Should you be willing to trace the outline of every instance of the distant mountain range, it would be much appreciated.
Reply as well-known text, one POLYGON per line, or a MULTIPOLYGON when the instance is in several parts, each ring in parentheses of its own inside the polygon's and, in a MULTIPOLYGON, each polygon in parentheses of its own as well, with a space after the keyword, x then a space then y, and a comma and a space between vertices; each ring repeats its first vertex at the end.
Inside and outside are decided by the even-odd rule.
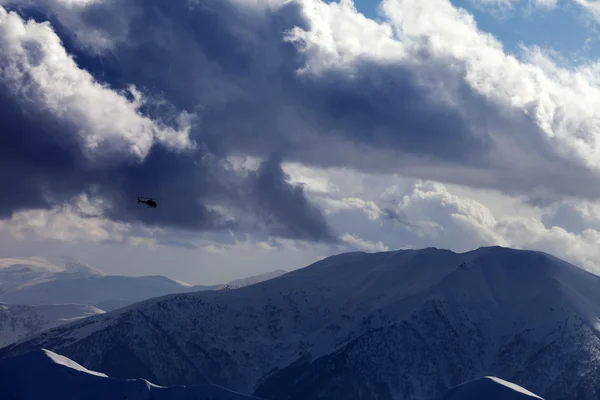
POLYGON ((544 253, 492 247, 461 253, 431 248, 374 253, 348 253, 327 258, 304 268, 238 290, 217 290, 175 294, 147 300, 111 312, 66 324, 0 350, 0 359, 45 348, 75 360, 87 368, 103 372, 117 379, 144 378, 159 385, 195 385, 209 382, 239 392, 270 400, 320 400, 339 398, 358 400, 419 400, 440 397, 451 388, 471 381, 490 386, 482 377, 491 376, 520 385, 550 400, 597 399, 600 388, 597 372, 600 367, 600 332, 597 322, 600 316, 600 277, 544 253))
POLYGON ((57 258, 30 257, 26 258, 0 258, 0 295, 20 290, 34 285, 58 280, 83 278, 93 276, 103 276, 102 272, 68 258, 57 258))
POLYGON ((217 285, 192 285, 162 276, 135 276, 137 277, 107 275, 86 265, 67 259, 52 259, 37 257, 36 258, 0 259, 0 303, 27 305, 40 305, 71 304, 90 305, 108 311, 143 300, 168 294, 236 288, 252 284, 281 275, 286 272, 281 270, 217 285))
POLYGON ((181 293, 208 290, 233 289, 249 285, 278 276, 286 272, 281 270, 238 280, 225 284, 207 286, 193 285, 177 281, 161 276, 151 276, 133 277, 105 275, 101 272, 85 265, 69 259, 52 259, 37 257, 16 259, 0 259, 0 347, 74 320, 102 313, 132 304, 136 302, 173 293, 181 293))

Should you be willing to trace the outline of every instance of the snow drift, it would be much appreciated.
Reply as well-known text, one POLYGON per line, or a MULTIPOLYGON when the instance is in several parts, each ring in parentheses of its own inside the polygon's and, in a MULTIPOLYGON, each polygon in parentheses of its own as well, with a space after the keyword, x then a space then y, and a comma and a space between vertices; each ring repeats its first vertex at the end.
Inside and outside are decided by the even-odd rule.
POLYGON ((87 369, 68 358, 44 349, 22 355, 0 360, 0 392, 5 399, 36 400, 47 398, 52 398, 64 400, 98 400, 117 399, 140 400, 197 400, 201 399, 222 400, 260 400, 260 399, 233 392, 215 385, 202 385, 190 387, 161 387, 142 379, 122 380, 110 378, 105 374, 87 369))
POLYGON ((519 386, 496 377, 487 376, 483 378, 477 379, 463 384, 453 388, 441 396, 431 400, 514 400, 538 400, 542 398, 527 390, 519 386))

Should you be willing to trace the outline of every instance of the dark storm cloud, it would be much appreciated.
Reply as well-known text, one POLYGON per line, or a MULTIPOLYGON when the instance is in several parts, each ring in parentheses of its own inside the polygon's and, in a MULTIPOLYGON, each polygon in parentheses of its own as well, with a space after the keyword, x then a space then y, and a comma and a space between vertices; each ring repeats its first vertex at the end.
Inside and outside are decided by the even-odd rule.
POLYGON ((83 162, 80 157, 79 144, 70 136, 65 137, 56 133, 69 128, 49 118, 47 114, 34 108, 25 108, 8 95, 8 90, 0 84, 0 184, 2 188, 0 199, 0 217, 7 218, 15 211, 46 207, 49 203, 45 199, 51 192, 56 203, 67 201, 79 194, 85 182, 80 174, 75 173, 83 162))
POLYGON ((324 241, 330 241, 334 236, 320 210, 306 200, 302 186, 292 186, 286 183, 286 176, 281 166, 281 156, 271 155, 260 167, 254 177, 254 198, 258 199, 257 204, 261 206, 261 212, 262 220, 269 221, 273 224, 273 231, 280 235, 305 239, 313 238, 324 241))

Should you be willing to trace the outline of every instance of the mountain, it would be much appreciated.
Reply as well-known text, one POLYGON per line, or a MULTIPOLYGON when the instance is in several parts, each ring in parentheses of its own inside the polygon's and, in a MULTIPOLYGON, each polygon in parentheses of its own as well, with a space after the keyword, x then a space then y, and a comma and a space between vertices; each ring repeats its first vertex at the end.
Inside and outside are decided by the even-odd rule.
MULTIPOLYGON (((80 399, 99 400, 125 398, 132 400, 202 400, 261 400, 256 397, 246 396, 215 385, 206 384, 189 387, 160 387, 142 379, 124 380, 112 379, 103 373, 89 370, 70 359, 45 349, 41 349, 22 355, 0 360, 0 391, 8 398, 24 400, 36 400, 41 398, 80 399), (35 378, 35 384, 31 383, 35 378)), ((485 377, 457 386, 439 397, 431 400, 534 400, 542 398, 519 386, 495 377, 485 377)))
POLYGON ((35 305, 72 304, 91 305, 107 311, 123 307, 139 301, 170 294, 223 289, 234 289, 264 281, 285 273, 285 271, 277 271, 232 281, 226 284, 210 285, 192 285, 162 276, 130 276, 107 275, 70 259, 52 259, 36 257, 20 259, 0 259, 0 303, 35 305))
POLYGON ((224 290, 230 290, 252 285, 258 283, 268 280, 273 279, 288 272, 284 270, 277 270, 274 271, 258 275, 240 279, 231 281, 226 284, 219 287, 219 289, 224 290))
POLYGON ((530 400, 543 399, 531 392, 519 386, 507 381, 494 377, 489 376, 465 383, 450 390, 443 395, 432 400, 477 400, 481 399, 492 400, 530 400))
POLYGON ((0 347, 3 347, 18 340, 26 338, 48 329, 76 320, 90 316, 104 313, 104 311, 91 306, 75 305, 53 305, 39 306, 17 305, 0 304, 0 347))
POLYGON ((162 276, 138 276, 134 277, 106 275, 102 276, 90 276, 72 279, 59 279, 40 283, 9 292, 0 295, 0 302, 14 304, 46 305, 51 304, 82 304, 91 305, 108 310, 124 306, 139 301, 168 294, 192 291, 213 289, 213 287, 192 286, 188 284, 184 284, 162 276))
POLYGON ((43 348, 57 351, 91 369, 100 370, 116 378, 144 378, 164 386, 208 382, 266 399, 288 400, 341 398, 391 400, 417 400, 437 397, 453 386, 484 376, 496 376, 527 388, 551 400, 599 398, 600 341, 597 321, 600 314, 600 277, 544 253, 493 247, 460 253, 432 248, 375 253, 348 253, 330 257, 309 266, 257 284, 237 289, 168 295, 58 327, 0 350, 0 358, 43 348))
POLYGON ((64 279, 73 279, 94 276, 99 276, 104 275, 99 271, 68 258, 25 257, 27 258, 0 258, 0 294, 11 292, 37 284, 47 282, 64 279))
POLYGON ((76 399, 97 400, 115 399, 148 400, 261 400, 255 397, 245 396, 214 385, 202 385, 191 387, 160 387, 142 379, 128 380, 111 379, 105 374, 88 370, 72 360, 47 350, 43 349, 20 356, 0 360, 0 391, 5 399, 34 400, 46 398, 54 398, 64 400, 76 399))

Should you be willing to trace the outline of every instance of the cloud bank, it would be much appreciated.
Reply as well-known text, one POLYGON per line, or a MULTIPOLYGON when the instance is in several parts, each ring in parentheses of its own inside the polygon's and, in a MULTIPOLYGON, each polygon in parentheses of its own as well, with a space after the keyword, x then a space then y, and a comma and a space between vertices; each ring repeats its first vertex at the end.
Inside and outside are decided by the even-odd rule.
MULTIPOLYGON (((570 199, 596 200, 600 195, 599 174, 600 92, 595 64, 585 65, 574 71, 561 68, 539 48, 524 48, 520 60, 506 53, 496 39, 478 29, 471 15, 444 0, 384 0, 381 7, 386 22, 375 22, 358 13, 350 1, 328 4, 318 0, 244 0, 170 1, 147 0, 45 1, 0 0, 0 101, 3 105, 0 139, 0 182, 7 195, 0 198, 0 217, 9 218, 33 210, 52 210, 77 203, 83 194, 97 203, 98 217, 116 224, 138 224, 197 232, 242 231, 290 239, 382 249, 389 245, 376 239, 370 241, 331 226, 326 207, 342 206, 354 210, 368 203, 372 217, 378 205, 371 200, 331 199, 315 204, 302 186, 293 182, 282 166, 289 161, 313 168, 343 168, 360 173, 392 174, 497 191, 526 199, 532 205, 546 206, 570 199), (156 196, 160 208, 151 211, 134 203, 137 196, 156 196), (232 164, 231 157, 252 157, 260 161, 254 169, 232 164)), ((463 204, 446 223, 489 227, 469 236, 471 244, 502 239, 491 216, 474 204, 463 204)), ((427 223, 421 207, 409 202, 399 209, 392 204, 380 207, 381 214, 426 238, 440 229, 427 223)), ((434 186, 413 193, 423 205, 446 196, 434 186)))

